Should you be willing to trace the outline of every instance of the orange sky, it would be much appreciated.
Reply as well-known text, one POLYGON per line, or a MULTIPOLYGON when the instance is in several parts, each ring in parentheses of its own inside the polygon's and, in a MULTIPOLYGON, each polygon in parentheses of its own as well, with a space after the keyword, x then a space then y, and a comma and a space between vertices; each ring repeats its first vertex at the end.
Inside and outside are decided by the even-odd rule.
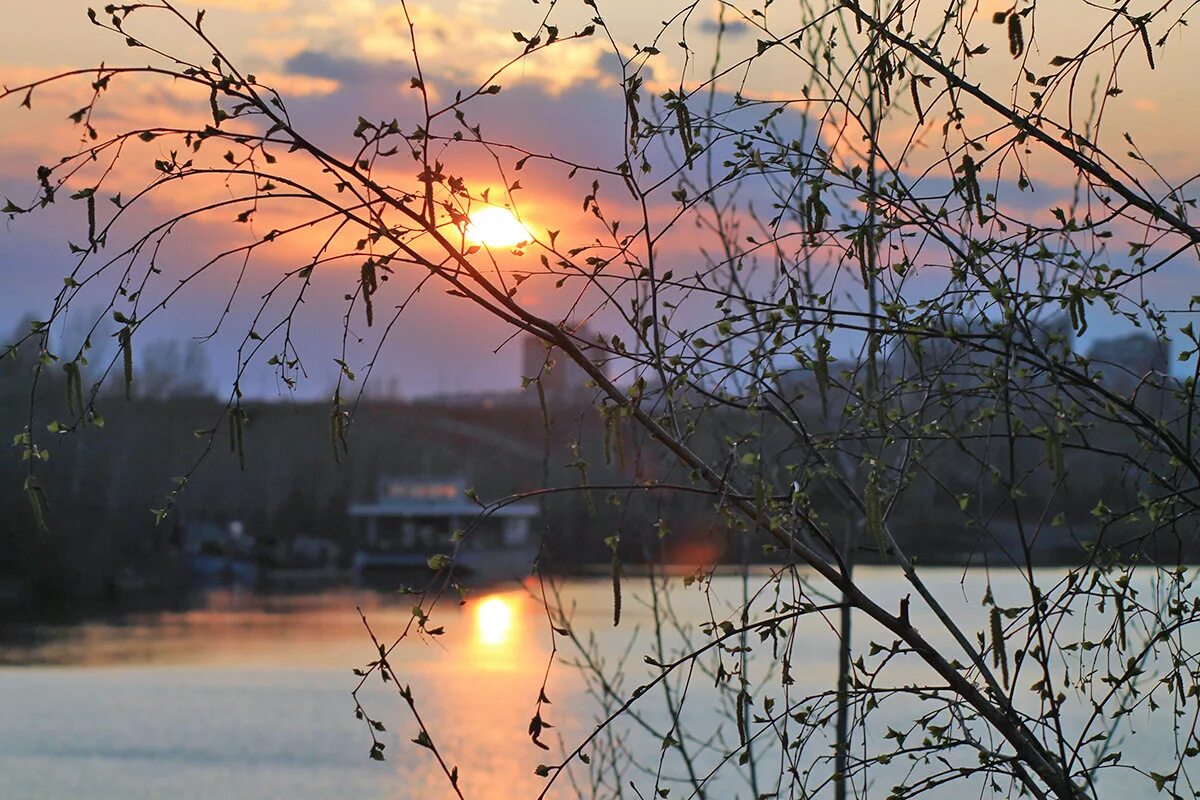
MULTIPOLYGON (((412 117, 415 100, 407 84, 414 70, 401 5, 387 0, 209 0, 205 29, 243 68, 280 89, 306 132, 336 151, 344 150, 357 115, 412 117)), ((608 169, 621 159, 623 104, 616 61, 609 41, 596 35, 528 59, 503 74, 504 93, 479 105, 493 136, 608 169)), ((505 328, 436 289, 425 290, 398 325, 397 340, 380 367, 382 380, 399 379, 403 393, 512 388, 520 383, 515 348, 491 354, 506 338, 505 328), (420 347, 403 344, 419 336, 420 347)), ((412 1, 422 63, 434 102, 475 86, 521 50, 512 31, 535 30, 547 7, 524 0, 412 1)), ((1168 177, 1184 177, 1192 162, 1196 89, 1191 77, 1200 71, 1200 49, 1179 40, 1182 28, 1151 70, 1138 51, 1124 61, 1117 76, 1123 94, 1108 101, 1105 137, 1113 143, 1126 131, 1168 177)), ((128 47, 88 24, 82 0, 45 0, 8 11, 0 36, 0 77, 7 86, 71 65, 132 63, 128 47)), ((705 78, 712 56, 719 3, 702 3, 663 29, 660 23, 686 4, 670 0, 599 3, 624 56, 656 40, 662 53, 646 58, 647 95, 678 85, 693 86, 705 78), (685 37, 694 53, 686 69, 678 40, 685 37)), ((524 187, 508 197, 537 237, 555 229, 583 244, 601 234, 597 221, 579 204, 591 181, 568 182, 561 168, 530 163, 523 172, 499 174, 487 154, 458 147, 449 168, 477 186, 501 187, 517 177, 524 187)), ((989 50, 971 59, 972 77, 995 91, 1009 91, 1027 65, 1042 71, 1054 56, 1077 51, 1099 12, 1079 2, 1042 5, 1023 61, 1010 58, 1003 27, 990 24, 1000 2, 980 2, 969 40, 989 50)), ((79 220, 58 209, 46 216, 18 219, 6 226, 0 273, 0 313, 12 317, 43 307, 73 263, 62 242, 62 230, 79 232, 79 220)), ((32 166, 77 142, 79 133, 62 119, 87 99, 86 80, 73 89, 55 88, 36 93, 32 112, 0 107, 0 192, 19 201, 30 192, 32 166)), ((207 106, 179 86, 128 86, 98 119, 97 126, 111 131, 125 124, 161 124, 202 118, 207 106)), ((346 284, 332 274, 306 311, 313 336, 314 396, 329 389, 346 284)), ((174 308, 169 325, 146 331, 151 336, 197 336, 208 332, 218 317, 234 263, 201 280, 174 308)), ((777 47, 751 73, 732 72, 721 88, 760 98, 797 98, 797 62, 777 47)), ((173 254, 181 271, 193 267, 198 246, 219 240, 228 247, 280 224, 288 213, 263 210, 249 230, 210 222, 189 226, 173 254)), ((252 316, 259 295, 286 269, 295 269, 320 239, 316 229, 265 253, 237 313, 252 316)), ((752 3, 725 3, 724 65, 754 52, 761 36, 752 3)), ((1054 159, 1035 152, 1028 161, 1044 198, 1064 193, 1072 174, 1054 159)), ((548 315, 566 313, 573 296, 531 279, 520 290, 530 307, 548 315)), ((699 265, 696 233, 689 224, 660 244, 678 270, 699 265)), ((587 24, 591 10, 581 3, 561 3, 551 20, 566 34, 587 24)), ((601 190, 608 214, 628 217, 637 211, 616 183, 601 190)), ((913 170, 941 156, 935 138, 919 140, 910 158, 913 170)), ((966 128, 976 136, 996 126, 985 111, 967 106, 966 128)), ((792 5, 774 4, 768 23, 773 32, 789 31, 792 5)), ((834 150, 854 140, 831 121, 821 134, 834 150)), ((168 29, 155 23, 137 28, 143 39, 175 43, 168 29)), ((910 113, 883 137, 901 144, 913 130, 910 113)), ((673 207, 665 190, 650 215, 660 223, 670 217, 673 207)), ((536 264, 502 253, 505 271, 535 271, 536 264)), ((114 175, 112 182, 135 190, 139 177, 134 170, 114 175)), ((389 285, 388 309, 416 279, 389 285)), ((279 385, 267 370, 255 390, 270 395, 279 385)), ((163 210, 198 198, 159 198, 163 210)), ((230 190, 214 183, 203 189, 211 200, 230 190)), ((369 355, 375 333, 356 329, 369 355)), ((1126 162, 1140 176, 1148 173, 1139 162, 1126 162)), ((600 299, 590 298, 584 312, 600 308, 600 299)), ((1065 105, 1052 100, 1054 113, 1065 114, 1065 105)), ((938 16, 927 4, 921 18, 938 16)))

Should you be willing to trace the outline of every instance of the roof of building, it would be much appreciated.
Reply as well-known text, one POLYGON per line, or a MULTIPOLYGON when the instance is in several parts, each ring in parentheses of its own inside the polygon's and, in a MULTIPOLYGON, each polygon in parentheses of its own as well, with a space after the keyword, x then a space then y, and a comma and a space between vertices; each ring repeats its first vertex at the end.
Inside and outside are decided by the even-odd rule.
MULTIPOLYGON (((435 518, 450 517, 473 518, 484 510, 479 505, 465 501, 440 503, 416 502, 387 502, 352 504, 347 512, 354 517, 386 517, 435 518)), ((532 518, 539 514, 538 506, 531 502, 515 502, 490 511, 488 515, 503 518, 532 518)))
MULTIPOLYGON (((457 477, 437 477, 405 478, 385 476, 379 480, 376 502, 370 503, 358 503, 350 505, 349 514, 355 517, 372 517, 445 518, 454 517, 473 518, 484 510, 479 504, 467 497, 465 480, 457 477)), ((530 518, 539 514, 537 503, 518 501, 490 511, 488 515, 503 518, 530 518)))

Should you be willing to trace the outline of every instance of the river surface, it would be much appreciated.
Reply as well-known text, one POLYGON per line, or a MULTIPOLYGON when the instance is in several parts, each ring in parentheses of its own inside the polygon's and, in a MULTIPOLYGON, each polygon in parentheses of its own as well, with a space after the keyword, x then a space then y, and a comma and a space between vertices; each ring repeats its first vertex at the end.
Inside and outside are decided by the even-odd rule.
MULTIPOLYGON (((367 716, 382 723, 383 762, 370 759, 372 733, 350 694, 361 679, 352 672, 378 658, 358 608, 380 640, 390 643, 413 621, 411 597, 353 589, 302 595, 209 594, 195 609, 65 625, 7 626, 0 630, 0 792, 2 800, 175 798, 411 800, 454 796, 434 754, 410 742, 420 731, 395 682, 370 675, 358 697, 367 716)), ((558 634, 541 716, 554 726, 540 735, 550 752, 535 747, 527 733, 553 648, 550 624, 536 596, 542 587, 533 584, 441 600, 427 625, 446 631, 435 637, 408 636, 389 656, 398 682, 411 688, 417 711, 467 799, 535 798, 547 782, 533 773, 540 763, 551 763, 589 734, 606 709, 595 675, 572 665, 583 657, 574 642, 558 634)), ((746 581, 733 576, 715 578, 709 595, 673 578, 669 594, 653 594, 644 578, 623 581, 621 625, 613 627, 613 593, 610 581, 573 579, 560 583, 557 603, 571 610, 572 632, 603 664, 604 671, 624 698, 657 672, 642 657, 668 658, 685 639, 704 643, 698 623, 720 619, 747 594, 765 587, 756 608, 772 603, 770 584, 759 574, 746 581), (655 602, 683 624, 655 630, 655 602)), ((592 767, 578 766, 555 783, 550 797, 614 796, 617 782, 631 799, 630 780, 648 797, 656 786, 681 786, 670 797, 689 797, 682 762, 674 756, 656 767, 663 734, 672 726, 665 699, 656 690, 634 704, 641 717, 619 724, 591 745, 592 767), (651 772, 617 772, 610 759, 615 753, 639 758, 651 772)), ((736 752, 738 735, 729 719, 729 699, 714 692, 712 676, 696 669, 689 683, 683 670, 673 687, 691 693, 678 727, 688 735, 701 772, 721 765, 720 753, 736 752)), ((830 688, 837 668, 827 620, 814 619, 793 634, 790 697, 830 688)), ((985 578, 945 568, 924 572, 934 589, 962 618, 973 637, 985 578)), ((886 568, 865 568, 857 574, 869 593, 897 601, 906 593, 901 576, 886 568)), ((1144 717, 1134 722, 1143 735, 1124 744, 1153 765, 1156 745, 1170 742, 1169 725, 1156 734, 1144 717)), ((739 666, 736 655, 725 657, 725 667, 758 674, 768 688, 779 664, 766 653, 739 666)), ((912 712, 902 706, 880 710, 869 724, 874 738, 912 712)), ((743 770, 714 795, 750 797, 743 770)), ((1020 590, 1019 575, 990 575, 993 591, 1020 590)), ((773 766, 758 764, 759 792, 769 791, 773 766)), ((868 796, 887 796, 885 775, 880 774, 868 796)), ((859 627, 857 642, 872 637, 873 631, 859 627)), ((914 603, 915 624, 928 624, 914 603)))

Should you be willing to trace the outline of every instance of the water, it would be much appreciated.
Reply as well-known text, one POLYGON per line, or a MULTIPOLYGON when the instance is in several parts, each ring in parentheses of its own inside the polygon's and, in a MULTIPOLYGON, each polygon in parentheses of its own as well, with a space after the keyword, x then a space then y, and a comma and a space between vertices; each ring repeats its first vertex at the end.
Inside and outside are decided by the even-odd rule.
MULTIPOLYGON (((384 723, 385 762, 369 759, 372 738, 365 722, 357 719, 350 692, 360 680, 350 671, 375 659, 375 650, 355 607, 361 607, 380 639, 391 641, 412 621, 411 599, 383 594, 338 591, 306 596, 274 597, 217 593, 193 611, 141 615, 114 622, 40 627, 34 644, 0 644, 0 724, 0 799, 57 798, 155 798, 422 799, 454 796, 432 753, 409 742, 419 729, 395 685, 371 675, 359 697, 368 715, 384 723)), ((449 766, 458 766, 465 797, 481 800, 536 796, 546 782, 533 773, 539 763, 553 763, 591 731, 606 702, 592 675, 568 665, 581 654, 560 635, 542 714, 554 726, 541 737, 553 750, 546 754, 531 743, 527 730, 551 654, 551 629, 531 586, 439 604, 429 624, 446 628, 444 636, 406 639, 390 658, 398 680, 412 688, 417 708, 449 766)), ((608 581, 571 580, 561 585, 561 603, 574 609, 572 627, 582 642, 592 641, 618 694, 626 696, 658 671, 643 662, 643 655, 670 656, 684 639, 704 642, 695 624, 715 618, 765 581, 760 575, 745 585, 734 576, 714 580, 712 598, 675 580, 670 597, 660 597, 687 626, 661 631, 666 650, 659 653, 647 582, 626 580, 621 626, 612 627, 612 591, 608 581)), ((673 722, 657 689, 634 706, 639 715, 589 747, 593 769, 578 765, 555 785, 552 797, 603 796, 618 782, 607 756, 619 751, 639 758, 651 772, 628 771, 619 781, 636 780, 648 797, 657 786, 681 786, 687 767, 674 750, 657 766, 661 739, 673 722)), ((729 697, 715 690, 709 674, 679 670, 672 689, 689 693, 680 722, 701 775, 737 749, 737 733, 729 718, 729 697)), ((745 667, 764 688, 756 692, 759 707, 769 693, 784 702, 831 686, 836 666, 827 624, 815 618, 796 628, 792 647, 795 687, 779 688, 775 659, 753 659, 745 667)), ((936 592, 973 628, 982 588, 952 569, 926 573, 936 592)), ((859 576, 875 595, 898 598, 905 594, 901 576, 888 569, 863 569, 859 576)), ((910 722, 913 709, 901 703, 880 709, 868 724, 876 741, 889 725, 910 722)), ((1170 729, 1139 725, 1158 738, 1124 742, 1153 766, 1155 743, 1166 744, 1170 729)), ((742 775, 717 780, 718 796, 751 795, 742 775)), ((921 676, 920 665, 899 663, 889 677, 893 683, 921 676)), ((991 575, 994 591, 1017 587, 1020 578, 991 575)), ((873 795, 884 796, 891 776, 875 770, 873 795)), ((759 781, 769 785, 779 768, 759 763, 759 781)), ((725 655, 726 668, 740 668, 736 656, 725 655)), ((873 635, 863 624, 857 642, 873 635)), ((725 762, 725 772, 736 770, 736 759, 725 762)), ((818 736, 811 752, 825 752, 818 736)))
MULTIPOLYGON (((388 603, 386 597, 339 592, 301 598, 211 597, 207 606, 194 611, 137 617, 120 624, 89 624, 48 631, 49 639, 37 647, 3 651, 5 660, 27 662, 0 670, 0 797, 10 800, 41 798, 356 798, 439 797, 444 790, 423 751, 398 744, 417 732, 393 688, 374 680, 361 696, 369 714, 384 721, 388 761, 378 763, 368 758, 371 740, 349 694, 359 680, 350 671, 374 658, 373 646, 354 608, 362 605, 377 632, 398 632, 411 617, 409 603, 388 603)), ((503 595, 513 612, 512 625, 498 642, 484 642, 469 612, 447 609, 447 625, 455 630, 444 646, 406 642, 394 665, 400 679, 412 684, 440 747, 462 755, 464 788, 499 778, 513 787, 536 786, 536 751, 523 736, 546 661, 527 624, 531 606, 519 591, 503 595)))

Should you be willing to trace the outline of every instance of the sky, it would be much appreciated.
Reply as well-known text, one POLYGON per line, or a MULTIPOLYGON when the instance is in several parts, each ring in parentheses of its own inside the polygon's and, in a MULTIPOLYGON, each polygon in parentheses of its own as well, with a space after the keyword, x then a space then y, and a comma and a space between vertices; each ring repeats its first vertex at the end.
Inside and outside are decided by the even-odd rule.
MULTIPOLYGON (((415 70, 403 7, 392 0, 209 0, 204 29, 241 68, 281 91, 299 129, 335 153, 352 154, 355 121, 397 118, 405 129, 416 121, 420 100, 409 84, 415 70)), ((585 165, 610 168, 622 157, 625 106, 618 59, 652 43, 662 52, 645 59, 646 95, 704 80, 714 57, 720 2, 702 2, 682 18, 676 13, 693 5, 674 0, 597 3, 617 45, 598 35, 523 60, 495 79, 504 91, 471 106, 490 137, 585 165), (688 63, 676 42, 683 37, 691 49, 688 63)), ((434 286, 405 301, 416 279, 398 275, 376 302, 385 311, 406 304, 377 359, 375 389, 407 396, 516 389, 521 383, 520 351, 505 325, 434 286)), ((564 34, 582 29, 595 12, 580 0, 410 0, 421 64, 434 103, 490 81, 494 71, 522 51, 514 32, 535 31, 546 12, 564 34)), ((313 235, 243 265, 235 259, 219 263, 181 287, 160 280, 157 298, 172 298, 139 335, 152 339, 206 339, 215 380, 228 382, 237 368, 235 350, 262 297, 286 270, 298 268, 321 240, 313 235), (228 292, 241 273, 244 284, 231 302, 228 292)), ((1107 140, 1129 131, 1140 149, 1168 178, 1181 179, 1193 172, 1196 88, 1190 76, 1200 73, 1200 49, 1173 39, 1152 70, 1144 59, 1127 58, 1120 70, 1121 94, 1106 101, 1107 140)), ((0 82, 11 87, 50 73, 85 66, 145 63, 145 57, 89 23, 84 1, 45 0, 12 5, 0 30, 0 82)), ((26 315, 42 319, 76 261, 65 243, 87 238, 77 204, 60 203, 46 212, 6 220, 0 231, 0 334, 26 315)), ((322 270, 296 322, 306 378, 296 390, 301 397, 328 397, 343 360, 357 373, 371 362, 381 326, 367 330, 359 311, 352 312, 349 340, 343 341, 344 294, 354 288, 357 270, 322 270)), ((64 118, 87 100, 87 80, 35 92, 31 111, 10 100, 0 106, 0 194, 20 204, 34 192, 33 169, 78 144, 79 130, 64 118)), ((518 175, 509 168, 503 184, 485 154, 455 148, 445 153, 453 171, 502 189, 516 176, 524 186, 510 198, 532 231, 563 230, 581 240, 601 235, 595 219, 580 206, 589 183, 567 180, 560 165, 530 164, 518 175)), ((178 85, 160 82, 114 92, 94 121, 99 130, 204 118, 208 102, 178 85)), ((182 226, 160 254, 170 276, 190 274, 213 249, 238 246, 279 220, 263 210, 248 229, 223 219, 182 226)), ((1077 16, 1100 13, 1081 3, 1057 3, 1039 12, 1037 33, 1029 32, 1029 56, 1044 64, 1057 54, 1076 52, 1090 28, 1077 16)), ((1009 4, 982 0, 971 38, 989 48, 975 57, 975 76, 997 88, 1016 84, 1023 66, 1008 55, 1004 29, 987 18, 1009 4)), ((751 73, 733 71, 718 87, 726 104, 734 92, 767 100, 798 97, 794 67, 787 60, 770 56, 751 73)), ((760 34, 751 29, 759 3, 726 3, 722 63, 731 64, 755 50, 760 34)), ((697 268, 707 244, 702 233, 684 225, 659 243, 659 259, 679 271, 697 268)), ((1068 198, 1071 174, 1060 164, 1035 154, 1030 157, 1041 209, 1068 198)), ((1194 259, 1186 257, 1144 288, 1164 300, 1195 293, 1194 259)), ((521 296, 532 309, 549 316, 570 314, 569 294, 530 280, 521 296)), ((247 394, 268 397, 290 392, 273 369, 264 367, 267 349, 242 381, 247 394)), ((139 37, 201 56, 167 24, 138 27, 139 37)), ((210 195, 155 199, 131 228, 192 200, 220 198, 219 187, 210 195)), ((100 308, 115 285, 97 281, 95 294, 76 303, 80 316, 100 308)), ((637 211, 606 184, 600 198, 615 215, 637 211)), ((660 223, 669 219, 675 207, 664 190, 648 211, 660 223)), ((786 31, 790 4, 774 4, 772 26, 786 31)), ((784 129, 802 130, 801 112, 792 109, 779 120, 784 129)), ((519 258, 501 251, 497 270, 519 272, 519 258)), ((133 167, 112 177, 116 185, 137 188, 133 167)), ((138 154, 162 158, 170 148, 153 141, 138 154)), ((87 328, 77 322, 61 325, 64 340, 87 328)), ((969 108, 967 124, 985 128, 990 122, 969 108)), ((1100 317, 1093 336, 1120 330, 1100 317)), ((614 320, 601 311, 594 326, 602 329, 614 320)), ((190 16, 199 5, 179 2, 190 16)))

